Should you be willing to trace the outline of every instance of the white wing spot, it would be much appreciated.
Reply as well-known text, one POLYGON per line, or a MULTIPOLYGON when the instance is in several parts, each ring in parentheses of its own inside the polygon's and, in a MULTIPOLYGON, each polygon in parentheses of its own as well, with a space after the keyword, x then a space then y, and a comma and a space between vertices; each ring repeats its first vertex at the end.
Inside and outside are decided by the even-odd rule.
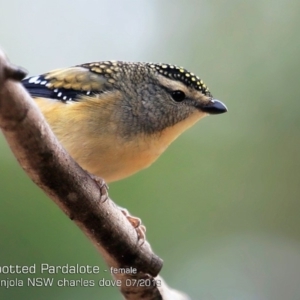
POLYGON ((33 77, 29 79, 29 83, 36 83, 36 82, 39 78, 39 76, 34 76, 36 77, 33 77))
POLYGON ((63 96, 62 95, 62 93, 60 92, 56 95, 59 97, 63 96))

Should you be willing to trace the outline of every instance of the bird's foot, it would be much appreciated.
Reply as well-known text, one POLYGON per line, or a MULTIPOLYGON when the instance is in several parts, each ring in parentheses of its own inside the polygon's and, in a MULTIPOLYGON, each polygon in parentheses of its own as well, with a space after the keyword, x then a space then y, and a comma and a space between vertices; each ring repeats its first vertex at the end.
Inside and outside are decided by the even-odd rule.
POLYGON ((142 246, 144 244, 146 237, 145 232, 146 234, 146 228, 142 223, 141 219, 130 215, 127 209, 120 207, 119 207, 121 211, 125 216, 127 219, 135 229, 137 233, 138 239, 142 246))
MULTIPOLYGON (((146 237, 145 232, 146 234, 146 228, 142 223, 141 219, 130 215, 127 209, 120 207, 119 207, 121 211, 123 214, 134 228, 136 231, 138 237, 138 241, 143 245, 145 241, 146 237)), ((90 176, 96 183, 99 187, 101 195, 100 200, 101 204, 105 202, 109 199, 108 194, 108 190, 109 188, 103 179, 92 174, 89 174, 90 176)))
POLYGON ((100 197, 100 202, 102 203, 106 202, 109 198, 108 195, 108 191, 109 187, 108 186, 104 180, 105 179, 103 179, 92 174, 89 174, 91 178, 95 181, 98 186, 99 187, 101 196, 100 197))

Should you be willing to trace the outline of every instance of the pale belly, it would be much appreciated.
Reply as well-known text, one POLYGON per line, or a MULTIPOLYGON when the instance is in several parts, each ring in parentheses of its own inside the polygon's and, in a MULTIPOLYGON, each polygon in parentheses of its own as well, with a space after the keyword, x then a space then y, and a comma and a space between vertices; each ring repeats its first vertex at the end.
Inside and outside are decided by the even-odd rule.
POLYGON ((80 164, 82 168, 93 174, 104 178, 106 182, 113 182, 127 177, 151 165, 182 132, 191 126, 205 115, 200 113, 186 120, 181 122, 171 128, 167 128, 160 135, 142 136, 136 136, 133 140, 129 141, 110 137, 102 137, 101 141, 97 138, 87 141, 85 136, 76 139, 76 143, 72 141, 68 143, 62 140, 62 143, 66 148, 74 159, 80 164))
POLYGON ((89 156, 83 155, 77 152, 74 156, 70 150, 70 153, 79 164, 85 169, 91 173, 104 178, 106 182, 111 182, 119 180, 127 177, 150 165, 158 158, 160 154, 156 151, 150 151, 153 149, 137 149, 131 145, 120 147, 113 145, 110 147, 106 147, 102 150, 100 146, 97 150, 95 147, 89 156))

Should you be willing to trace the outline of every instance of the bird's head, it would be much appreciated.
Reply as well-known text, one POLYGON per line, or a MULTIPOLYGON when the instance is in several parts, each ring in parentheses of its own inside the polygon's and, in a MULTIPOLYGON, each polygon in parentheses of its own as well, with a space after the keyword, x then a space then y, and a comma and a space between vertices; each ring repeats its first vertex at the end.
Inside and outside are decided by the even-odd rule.
MULTIPOLYGON (((209 114, 219 114, 227 112, 226 106, 220 101, 213 98, 208 88, 199 77, 188 71, 183 68, 167 64, 112 62, 105 72, 108 79, 118 90, 122 91, 123 98, 122 102, 124 123, 127 123, 128 119, 133 119, 129 124, 138 124, 134 129, 146 133, 159 133, 165 129, 190 118, 199 119, 209 114)), ((129 131, 133 133, 132 127, 129 131)))

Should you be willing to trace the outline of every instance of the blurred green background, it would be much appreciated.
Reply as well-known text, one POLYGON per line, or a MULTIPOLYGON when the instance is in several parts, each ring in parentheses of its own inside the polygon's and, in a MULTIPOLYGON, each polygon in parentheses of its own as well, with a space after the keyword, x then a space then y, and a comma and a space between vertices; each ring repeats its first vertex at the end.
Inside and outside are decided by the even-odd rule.
MULTIPOLYGON (((206 118, 176 140, 153 166, 127 179, 110 185, 110 196, 120 205, 128 208, 132 214, 141 217, 147 228, 147 236, 155 252, 164 259, 164 267, 161 274, 170 286, 186 292, 194 299, 207 300, 300 300, 300 203, 299 199, 300 161, 299 155, 300 139, 299 92, 300 2, 263 0, 245 1, 232 0, 174 1, 102 1, 96 0, 8 1, 0 0, 0 44, 13 62, 28 69, 31 75, 37 74, 56 68, 92 61, 114 59, 133 61, 167 62, 183 66, 201 77, 208 85, 214 96, 227 104, 229 113, 219 116, 206 118)), ((0 265, 64 264, 97 265, 102 269, 106 268, 94 247, 74 224, 26 176, 11 153, 4 138, 0 135, 0 265)), ((121 299, 119 292, 113 287, 46 287, 42 288, 14 287, 8 289, 0 287, 0 299, 121 299)), ((45 277, 76 279, 111 278, 104 270, 99 276, 81 275, 59 275, 45 277)), ((0 279, 26 279, 30 276, 0 274, 0 279)))

